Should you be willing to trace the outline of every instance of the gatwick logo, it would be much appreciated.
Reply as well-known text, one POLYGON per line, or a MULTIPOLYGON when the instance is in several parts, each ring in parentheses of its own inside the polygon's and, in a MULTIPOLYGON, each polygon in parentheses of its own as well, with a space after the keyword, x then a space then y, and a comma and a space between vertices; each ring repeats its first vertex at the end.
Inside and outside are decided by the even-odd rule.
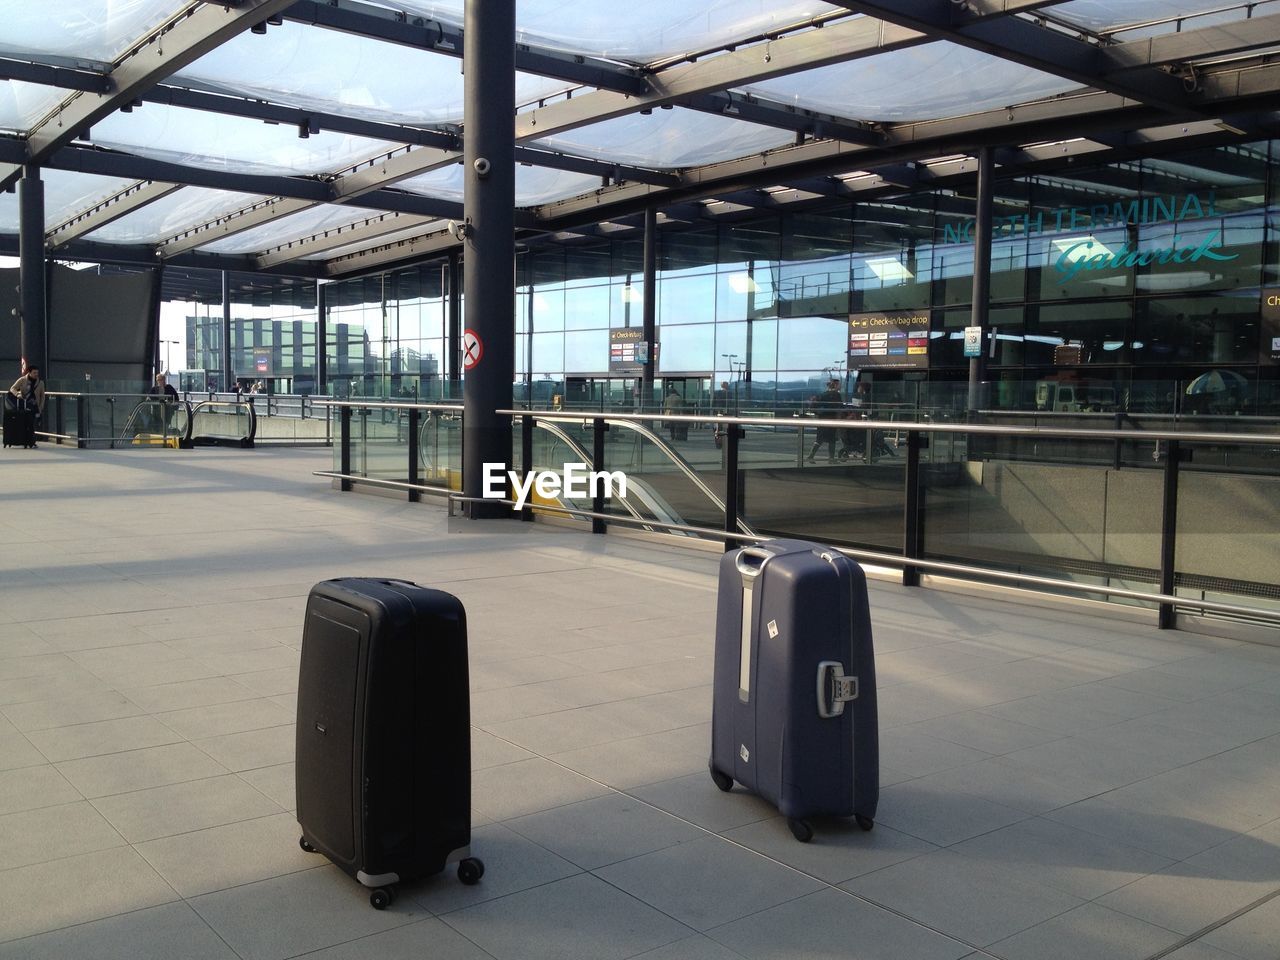
POLYGON ((518 471, 505 469, 505 464, 487 462, 483 466, 483 498, 501 500, 507 499, 507 483, 515 493, 512 510, 519 510, 526 506, 531 492, 544 500, 593 498, 602 492, 605 497, 627 497, 627 478, 622 471, 594 471, 584 462, 565 463, 562 471, 547 470, 530 472, 522 477, 518 471))
POLYGON ((1215 230, 1196 246, 1179 246, 1175 237, 1173 246, 1139 251, 1131 248, 1127 243, 1117 251, 1112 251, 1100 242, 1090 238, 1064 247, 1055 264, 1056 269, 1064 274, 1058 284, 1065 284, 1083 271, 1105 270, 1171 263, 1197 263, 1203 260, 1227 262, 1237 259, 1240 255, 1217 252, 1221 246, 1220 231, 1215 230))

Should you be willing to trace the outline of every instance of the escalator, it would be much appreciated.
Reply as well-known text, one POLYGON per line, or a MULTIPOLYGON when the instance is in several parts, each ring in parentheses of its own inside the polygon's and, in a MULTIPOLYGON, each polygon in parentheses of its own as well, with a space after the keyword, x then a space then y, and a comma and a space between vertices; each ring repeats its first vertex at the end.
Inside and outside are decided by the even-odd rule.
POLYGON ((192 444, 193 411, 190 402, 168 400, 157 398, 147 398, 137 403, 127 418, 121 432, 111 440, 113 448, 120 445, 172 448, 189 448, 192 444))
POLYGON ((253 448, 257 429, 257 416, 252 403, 217 400, 207 400, 195 405, 191 414, 190 445, 217 445, 244 448, 253 448))

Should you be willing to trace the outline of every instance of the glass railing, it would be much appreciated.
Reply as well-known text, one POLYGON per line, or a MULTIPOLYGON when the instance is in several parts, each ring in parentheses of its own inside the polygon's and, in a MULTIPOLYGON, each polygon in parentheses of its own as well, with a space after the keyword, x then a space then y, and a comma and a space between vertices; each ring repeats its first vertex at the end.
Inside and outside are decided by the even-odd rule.
POLYGON ((44 439, 86 447, 143 448, 147 447, 168 448, 189 445, 192 422, 192 407, 188 402, 161 399, 147 394, 102 394, 51 392, 46 393, 46 404, 37 432, 44 439))

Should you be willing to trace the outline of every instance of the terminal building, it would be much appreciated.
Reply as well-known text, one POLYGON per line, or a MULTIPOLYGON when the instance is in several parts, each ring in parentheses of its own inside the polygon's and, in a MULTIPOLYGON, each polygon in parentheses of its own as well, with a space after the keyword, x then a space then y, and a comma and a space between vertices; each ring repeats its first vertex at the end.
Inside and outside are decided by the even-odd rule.
MULTIPOLYGON (((0 523, 11 546, 0 566, 0 956, 121 956, 688 960, 845 956, 953 960, 1275 960, 1280 870, 1280 0, 664 0, 632 5, 573 0, 0 0, 0 366, 22 402, 42 408, 32 442, 0 452, 0 523), (297 722, 301 623, 312 583, 356 574, 421 582, 462 599, 470 642, 472 835, 489 872, 464 889, 450 876, 383 891, 378 911, 299 835, 295 737, 330 727, 297 722), (870 580, 881 765, 875 830, 821 822, 805 844, 793 822, 707 764, 722 552, 772 539, 806 539, 861 563, 870 580), (576 468, 627 479, 625 487, 566 491, 576 468)), ((825 666, 817 683, 852 699, 859 684, 825 666)))

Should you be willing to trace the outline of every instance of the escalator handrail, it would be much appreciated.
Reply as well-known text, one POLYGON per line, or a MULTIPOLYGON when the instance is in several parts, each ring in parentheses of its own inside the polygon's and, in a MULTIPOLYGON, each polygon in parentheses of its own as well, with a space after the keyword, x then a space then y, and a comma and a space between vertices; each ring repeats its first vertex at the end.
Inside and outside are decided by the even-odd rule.
POLYGON ((240 438, 228 438, 246 440, 251 445, 256 437, 257 415, 252 403, 246 401, 212 400, 198 402, 192 411, 190 421, 193 429, 195 415, 200 413, 203 407, 227 407, 240 408, 248 413, 249 427, 246 437, 240 438))
MULTIPOLYGON (((175 433, 171 435, 179 441, 180 445, 191 440, 193 420, 193 410, 190 402, 183 400, 172 400, 149 396, 139 400, 127 418, 119 436, 113 439, 113 446, 115 441, 126 441, 135 439, 138 434, 131 434, 130 429, 143 408, 153 408, 164 409, 171 406, 175 408, 182 407, 186 414, 186 428, 183 434, 175 433)), ((164 435, 165 440, 170 438, 167 417, 164 435)))
MULTIPOLYGON (((548 422, 539 422, 535 419, 535 426, 546 430, 569 447, 572 452, 581 458, 581 462, 586 463, 591 462, 592 458, 578 443, 559 427, 548 422)), ((638 510, 629 502, 629 498, 617 498, 624 508, 636 521, 644 523, 645 519, 640 514, 638 510)))

